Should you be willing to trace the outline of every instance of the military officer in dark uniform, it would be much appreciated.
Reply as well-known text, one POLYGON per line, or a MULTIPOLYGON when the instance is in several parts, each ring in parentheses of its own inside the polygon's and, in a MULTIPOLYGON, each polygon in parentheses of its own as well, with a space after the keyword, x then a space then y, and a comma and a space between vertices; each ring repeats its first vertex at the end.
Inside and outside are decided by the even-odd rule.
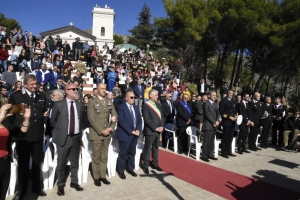
MULTIPOLYGON (((21 139, 22 138, 14 137, 13 139, 16 143, 16 149, 18 156, 18 173, 17 175, 18 183, 16 187, 17 193, 13 199, 16 200, 22 199, 26 193, 28 187, 29 171, 29 165, 30 155, 32 158, 32 182, 35 184, 32 184, 32 192, 36 193, 39 196, 46 196, 46 193, 42 189, 42 184, 40 180, 41 169, 40 168, 43 156, 44 124, 44 117, 49 116, 45 105, 46 101, 46 94, 37 92, 37 79, 35 75, 29 74, 24 79, 24 88, 21 90, 15 92, 11 95, 9 103, 14 104, 19 104, 24 103, 30 106, 31 109, 30 126, 27 133, 25 137, 21 139)), ((20 124, 22 127, 23 117, 19 115, 15 115, 10 119, 16 124, 20 124)))
POLYGON ((225 158, 229 158, 228 155, 233 157, 236 155, 232 154, 231 145, 233 138, 234 130, 237 114, 236 104, 232 98, 233 96, 233 90, 229 89, 227 92, 227 96, 220 101, 219 108, 219 112, 222 118, 222 122, 221 125, 223 128, 223 134, 221 144, 222 156, 225 158))
POLYGON ((266 148, 268 147, 267 142, 270 132, 272 124, 272 111, 271 98, 270 96, 266 96, 265 99, 265 104, 262 105, 262 113, 261 111, 262 116, 261 121, 260 119, 262 128, 263 126, 261 137, 261 146, 262 148, 266 148))
POLYGON ((251 120, 250 127, 250 133, 248 139, 249 145, 249 149, 253 151, 262 150, 258 148, 257 149, 256 143, 255 145, 257 137, 260 131, 260 121, 262 114, 261 115, 262 108, 262 104, 260 101, 260 93, 256 92, 254 93, 254 97, 252 100, 249 104, 250 122, 251 120))
POLYGON ((280 96, 276 97, 275 102, 276 103, 273 107, 272 111, 273 115, 273 128, 272 133, 273 131, 272 138, 272 145, 277 145, 277 141, 278 141, 278 147, 279 145, 280 147, 283 143, 283 142, 284 122, 288 115, 286 108, 286 106, 282 104, 282 100, 280 96), (279 132, 279 136, 278 140, 277 139, 277 131, 279 132))

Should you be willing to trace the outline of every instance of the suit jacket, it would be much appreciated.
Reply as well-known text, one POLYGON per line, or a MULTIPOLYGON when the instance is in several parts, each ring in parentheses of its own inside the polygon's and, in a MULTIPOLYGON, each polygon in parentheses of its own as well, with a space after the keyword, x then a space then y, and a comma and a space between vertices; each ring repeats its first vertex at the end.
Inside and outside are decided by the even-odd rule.
POLYGON ((121 88, 122 96, 125 97, 126 92, 128 89, 134 91, 133 87, 129 84, 128 87, 125 83, 124 86, 123 84, 121 88))
POLYGON ((275 123, 284 123, 285 119, 288 117, 288 113, 285 105, 282 104, 277 107, 276 105, 273 105, 272 112, 273 116, 277 116, 276 117, 273 121, 275 123), (280 120, 275 120, 279 117, 283 118, 280 120))
POLYGON ((173 124, 174 117, 175 115, 175 107, 173 103, 171 101, 172 111, 171 113, 170 107, 167 101, 163 101, 165 102, 162 102, 161 106, 163 115, 164 115, 165 122, 163 123, 167 124, 165 123, 169 123, 173 124))
POLYGON ((203 103, 202 101, 198 101, 197 99, 197 101, 193 103, 194 120, 196 122, 198 122, 203 123, 204 119, 203 103))
POLYGON ((260 120, 262 115, 261 112, 262 105, 261 103, 257 101, 255 104, 253 99, 249 104, 250 118, 251 122, 252 122, 256 125, 260 125, 260 120))
MULTIPOLYGON (((177 114, 177 126, 188 126, 188 124, 186 124, 191 117, 192 117, 184 106, 179 102, 176 106, 177 114)), ((187 105, 190 109, 192 111, 191 103, 189 102, 187 102, 187 105)))
POLYGON ((105 105, 103 105, 99 98, 100 97, 96 97, 92 99, 91 99, 88 104, 88 108, 87 113, 89 122, 91 126, 90 129, 90 140, 96 140, 111 139, 111 133, 107 136, 103 136, 101 133, 107 128, 112 128, 112 130, 115 130, 116 122, 111 122, 110 124, 109 118, 110 120, 110 115, 113 116, 117 117, 117 113, 113 104, 111 100, 107 98, 105 98, 105 105))
MULTIPOLYGON (((67 139, 68 134, 69 122, 69 111, 66 98, 62 100, 55 102, 52 108, 52 112, 50 120, 51 124, 53 128, 53 142, 59 146, 64 146, 65 143, 67 139)), ((75 123, 79 122, 79 134, 81 134, 82 128, 82 118, 84 110, 83 104, 77 101, 75 101, 77 111, 78 121, 75 120, 75 123)))
POLYGON ((260 121, 260 122, 263 127, 267 126, 271 126, 272 124, 272 106, 273 105, 264 103, 262 106, 262 112, 261 110, 262 117, 260 121), (268 115, 265 114, 268 113, 268 115))
POLYGON ((132 138, 137 137, 132 134, 132 131, 137 130, 139 130, 140 133, 142 133, 142 119, 140 111, 139 112, 139 107, 135 105, 133 105, 133 110, 135 115, 135 119, 136 127, 134 130, 134 124, 132 116, 130 111, 126 103, 122 103, 124 104, 119 105, 117 109, 118 119, 118 124, 115 134, 116 132, 116 136, 119 141, 128 142, 132 140, 132 138))
POLYGON ((233 99, 230 100, 226 97, 220 101, 219 107, 219 111, 222 118, 222 126, 229 126, 234 127, 236 123, 230 120, 230 116, 235 117, 237 113, 237 111, 235 103, 233 99))
POLYGON ((49 79, 51 86, 52 86, 56 85, 58 77, 59 78, 61 78, 61 74, 57 72, 56 73, 56 78, 54 75, 54 71, 51 71, 49 74, 49 79))
POLYGON ((144 99, 144 91, 145 89, 143 85, 140 85, 141 89, 140 91, 139 86, 138 84, 134 86, 134 89, 135 99, 139 99, 139 98, 141 95, 144 99))
MULTIPOLYGON (((13 141, 15 141, 24 140, 30 142, 38 142, 43 140, 44 139, 43 135, 44 131, 44 113, 46 110, 46 105, 45 107, 46 100, 46 96, 44 93, 40 93, 36 92, 36 96, 33 102, 31 98, 26 91, 23 95, 22 90, 19 90, 15 92, 11 94, 9 101, 9 103, 14 104, 19 104, 24 103, 30 106, 31 110, 30 125, 25 137, 21 138, 20 139, 16 133, 15 138, 14 136, 13 141)), ((10 119, 12 123, 16 126, 20 127, 21 124, 22 126, 23 121, 23 117, 18 114, 15 115, 13 115, 10 119)))
MULTIPOLYGON (((201 92, 201 84, 203 83, 199 82, 197 84, 197 90, 200 95, 201 92)), ((204 94, 206 94, 207 88, 207 84, 208 83, 204 82, 204 94)))
POLYGON ((39 84, 42 82, 44 82, 44 85, 47 85, 48 81, 49 83, 50 77, 50 73, 49 72, 44 75, 44 81, 43 79, 41 70, 39 70, 36 74, 37 79, 39 84))
POLYGON ((146 104, 148 103, 144 103, 142 107, 142 114, 144 121, 144 127, 143 134, 146 136, 151 136, 149 135, 156 136, 159 134, 156 130, 156 128, 160 127, 164 127, 164 118, 160 104, 156 103, 155 104, 160 111, 161 115, 161 119, 159 119, 159 118, 155 111, 146 104))
POLYGON ((219 121, 219 116, 220 116, 218 108, 216 104, 214 103, 213 105, 209 100, 203 103, 204 120, 202 130, 213 130, 217 128, 217 127, 212 126, 218 121, 219 121))
POLYGON ((249 119, 250 121, 249 104, 250 103, 246 103, 247 108, 246 108, 244 103, 242 100, 241 102, 237 104, 237 107, 239 115, 242 115, 243 116, 243 120, 241 124, 242 125, 246 125, 248 121, 249 119))

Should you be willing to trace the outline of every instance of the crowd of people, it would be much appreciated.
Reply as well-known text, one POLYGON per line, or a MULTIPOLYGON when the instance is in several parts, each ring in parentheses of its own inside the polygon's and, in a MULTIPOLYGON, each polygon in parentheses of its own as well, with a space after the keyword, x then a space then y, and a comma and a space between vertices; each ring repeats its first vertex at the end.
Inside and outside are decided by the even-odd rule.
POLYGON ((192 92, 185 81, 180 78, 184 68, 180 59, 173 63, 168 63, 163 57, 160 61, 144 50, 119 48, 109 48, 107 43, 100 49, 96 42, 92 45, 77 38, 71 46, 57 35, 55 39, 51 37, 44 39, 21 29, 15 29, 7 33, 5 27, 0 26, 1 34, 0 64, 2 77, 0 91, 0 137, 0 158, 1 166, 0 181, 1 200, 5 198, 10 176, 11 142, 15 142, 18 156, 18 167, 15 200, 23 199, 26 194, 28 187, 30 156, 32 161, 32 191, 39 196, 46 196, 41 180, 41 165, 44 153, 43 149, 44 135, 48 135, 57 147, 58 162, 56 168, 58 195, 63 197, 66 180, 65 170, 68 157, 70 161, 71 182, 70 187, 78 191, 84 190, 78 183, 77 170, 78 172, 82 131, 89 127, 89 138, 92 144, 92 169, 95 187, 110 183, 106 178, 108 147, 113 133, 118 141, 120 150, 117 165, 117 171, 121 179, 126 179, 125 168, 131 176, 138 176, 134 171, 137 140, 143 133, 144 147, 141 159, 144 173, 149 174, 148 167, 161 171, 158 161, 158 147, 165 147, 170 135, 164 128, 176 130, 179 155, 188 150, 188 142, 187 127, 194 126, 199 129, 199 138, 203 143, 201 159, 208 163, 209 159, 217 160, 213 154, 215 138, 221 138, 221 154, 225 159, 235 155, 231 146, 234 135, 237 134, 237 153, 242 154, 268 147, 268 137, 272 135, 272 145, 277 145, 285 149, 296 142, 300 125, 299 110, 295 110, 294 115, 289 117, 288 110, 281 97, 275 97, 275 105, 271 105, 271 97, 265 96, 263 102, 258 91, 252 95, 243 93, 237 84, 233 89, 229 89, 226 83, 219 89, 212 83, 208 86, 204 78, 197 82, 197 91, 192 92), (85 94, 83 76, 87 76, 89 71, 96 85, 92 94, 85 94), (25 105, 22 113, 9 114, 11 105, 25 105), (256 147, 256 138, 261 133, 261 148, 256 147), (71 76, 73 71, 77 72, 75 76, 71 76), (220 90, 220 97, 216 96, 220 90), (76 61, 75 65, 70 61, 76 61), (152 159, 149 158, 152 151, 152 159))

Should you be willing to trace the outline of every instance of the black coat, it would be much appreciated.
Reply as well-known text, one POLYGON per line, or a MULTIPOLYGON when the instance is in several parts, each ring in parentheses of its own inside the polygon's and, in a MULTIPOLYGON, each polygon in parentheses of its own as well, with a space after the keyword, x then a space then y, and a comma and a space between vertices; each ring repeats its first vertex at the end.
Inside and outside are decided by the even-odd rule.
MULTIPOLYGON (((192 118, 192 117, 184 106, 179 102, 176 106, 177 114, 177 126, 189 126, 189 124, 187 124, 188 120, 192 118)), ((187 106, 191 109, 192 112, 192 107, 190 102, 187 102, 187 106)))
POLYGON ((197 122, 203 123, 204 118, 203 103, 202 101, 197 101, 193 103, 193 111, 194 121, 197 122))
POLYGON ((161 105, 163 116, 164 114, 165 124, 168 123, 174 124, 173 123, 173 122, 175 114, 175 107, 173 103, 171 101, 172 110, 172 114, 170 108, 170 107, 167 101, 164 101, 164 103, 163 101, 161 105))
POLYGON ((261 110, 262 117, 260 121, 261 122, 261 126, 265 127, 266 126, 271 126, 272 124, 272 105, 270 104, 266 104, 266 103, 262 105, 262 112, 261 110), (268 113, 268 116, 265 114, 268 113))
POLYGON ((239 125, 246 125, 248 121, 249 119, 250 121, 249 105, 249 103, 246 103, 246 108, 244 103, 242 100, 241 102, 237 104, 238 114, 243 116, 243 119, 241 124, 239 125))
POLYGON ((255 102, 255 104, 253 99, 249 104, 250 117, 251 123, 252 121, 255 125, 259 126, 260 125, 260 121, 262 116, 261 109, 262 111, 262 103, 258 101, 255 102))
MULTIPOLYGON (((20 138, 16 135, 14 135, 13 141, 26 140, 24 141, 33 142, 38 142, 43 140, 44 126, 44 113, 46 110, 46 96, 44 93, 40 93, 36 92, 36 96, 34 101, 32 101, 30 97, 26 91, 23 95, 22 90, 20 90, 11 94, 9 101, 9 103, 14 104, 19 104, 24 103, 30 106, 31 110, 30 125, 26 135, 24 138, 20 138)), ((21 125, 23 121, 23 117, 19 115, 15 115, 13 116, 15 117, 11 118, 15 126, 21 125)))
POLYGON ((230 121, 230 117, 235 117, 237 113, 236 105, 233 99, 230 100, 226 97, 220 101, 219 107, 219 111, 222 118, 222 122, 221 125, 224 126, 229 126, 233 127, 235 126, 235 122, 231 120, 230 121))

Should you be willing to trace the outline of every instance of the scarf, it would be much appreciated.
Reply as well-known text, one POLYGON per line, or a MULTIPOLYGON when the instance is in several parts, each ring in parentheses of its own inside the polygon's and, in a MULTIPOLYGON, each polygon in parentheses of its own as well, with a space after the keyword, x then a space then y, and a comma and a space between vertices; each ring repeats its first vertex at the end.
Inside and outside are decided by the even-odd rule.
POLYGON ((185 108, 188 112, 190 116, 192 115, 192 111, 191 110, 187 104, 186 102, 185 104, 185 102, 181 100, 180 103, 181 105, 185 107, 185 108))
POLYGON ((160 111, 155 104, 150 101, 146 102, 146 103, 158 116, 161 122, 161 112, 160 111))

